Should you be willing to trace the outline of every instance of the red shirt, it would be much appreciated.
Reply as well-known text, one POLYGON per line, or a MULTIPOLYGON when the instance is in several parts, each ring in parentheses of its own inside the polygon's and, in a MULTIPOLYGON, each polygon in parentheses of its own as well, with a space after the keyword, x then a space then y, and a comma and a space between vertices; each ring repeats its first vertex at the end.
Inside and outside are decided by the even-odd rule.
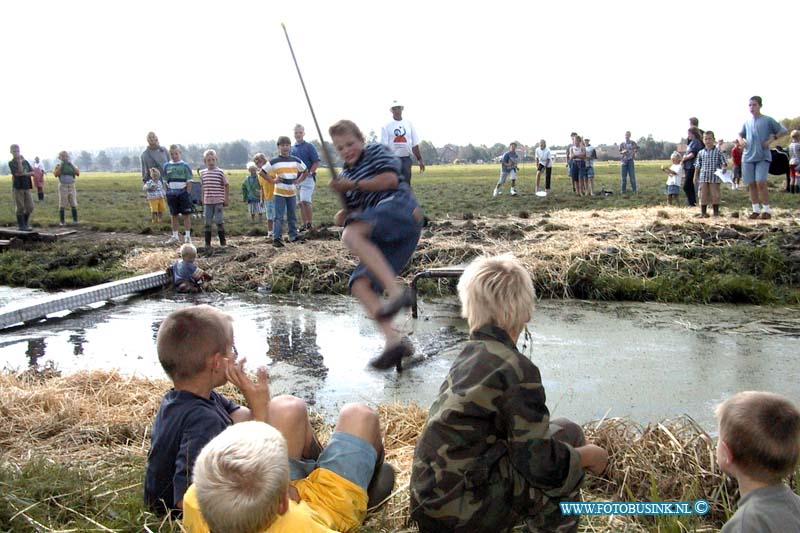
POLYGON ((742 158, 743 152, 740 146, 737 144, 732 147, 731 152, 731 156, 733 163, 734 167, 740 167, 742 163, 742 158))

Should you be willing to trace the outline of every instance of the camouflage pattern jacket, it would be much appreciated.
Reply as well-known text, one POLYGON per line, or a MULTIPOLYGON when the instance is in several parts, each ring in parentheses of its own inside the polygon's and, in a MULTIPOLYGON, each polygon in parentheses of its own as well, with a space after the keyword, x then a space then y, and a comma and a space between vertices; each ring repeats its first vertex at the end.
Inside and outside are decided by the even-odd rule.
POLYGON ((517 505, 521 498, 556 499, 575 494, 583 478, 580 455, 569 445, 549 437, 549 412, 545 404, 545 393, 538 368, 518 351, 514 342, 505 331, 495 326, 487 326, 474 331, 462 351, 455 360, 432 406, 415 450, 410 486, 412 519, 431 518, 447 529, 469 531, 480 522, 500 525, 522 510, 508 508, 512 501, 517 505), (485 514, 497 515, 497 522, 485 514), (494 488, 489 485, 507 485, 494 488))

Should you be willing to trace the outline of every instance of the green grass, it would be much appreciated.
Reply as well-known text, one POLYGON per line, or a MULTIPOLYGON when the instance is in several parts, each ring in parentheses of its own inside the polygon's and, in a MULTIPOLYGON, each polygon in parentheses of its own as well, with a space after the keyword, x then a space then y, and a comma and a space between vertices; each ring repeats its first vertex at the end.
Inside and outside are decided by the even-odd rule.
MULTIPOLYGON (((535 169, 531 163, 522 167, 517 184, 520 196, 511 198, 506 187, 503 196, 493 199, 491 193, 499 173, 499 165, 446 165, 430 166, 423 175, 415 172, 411 181, 416 195, 429 217, 436 219, 450 216, 460 218, 467 214, 480 216, 517 215, 521 213, 541 213, 557 209, 599 210, 661 205, 666 203, 664 192, 665 174, 659 170, 663 161, 639 161, 636 168, 639 194, 619 194, 619 165, 615 162, 596 162, 595 190, 606 189, 614 192, 613 196, 575 197, 564 164, 554 166, 552 194, 546 198, 534 197, 535 169)), ((140 176, 134 173, 86 173, 77 180, 80 219, 83 224, 105 231, 146 232, 165 232, 168 224, 155 228, 151 227, 148 207, 142 190, 140 176)), ((226 231, 231 235, 247 234, 255 229, 246 212, 246 205, 241 199, 241 185, 247 174, 243 171, 229 171, 231 203, 226 210, 226 231)), ((327 186, 330 179, 328 171, 323 168, 319 173, 317 189, 314 199, 315 222, 329 224, 339 206, 337 197, 327 186)), ((31 221, 37 226, 47 228, 56 227, 58 222, 57 186, 52 176, 47 176, 45 202, 37 204, 31 221)), ((743 210, 749 207, 749 199, 745 191, 732 191, 723 186, 723 211, 743 210)), ((0 224, 10 226, 16 225, 10 187, 0 191, 0 224)), ((800 208, 800 195, 781 194, 774 190, 771 204, 779 208, 800 208)), ((782 187, 781 178, 773 177, 773 183, 782 187)))

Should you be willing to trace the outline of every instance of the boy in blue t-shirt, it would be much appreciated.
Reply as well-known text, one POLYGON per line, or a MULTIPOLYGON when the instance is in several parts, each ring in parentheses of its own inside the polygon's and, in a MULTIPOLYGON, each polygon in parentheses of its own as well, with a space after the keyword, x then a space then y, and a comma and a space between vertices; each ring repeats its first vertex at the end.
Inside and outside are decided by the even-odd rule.
POLYGON ((208 305, 183 307, 165 318, 158 331, 157 346, 159 361, 174 385, 164 396, 153 424, 144 483, 144 501, 150 509, 160 515, 182 509, 183 496, 190 483, 194 461, 204 445, 233 423, 250 420, 268 421, 288 415, 284 409, 287 403, 277 398, 270 402, 266 368, 259 368, 257 382, 247 376, 243 368, 245 360, 237 361, 231 317, 208 305), (244 396, 250 408, 241 406, 214 391, 229 381, 234 384, 244 396))
POLYGON ((508 151, 504 153, 501 159, 501 170, 500 177, 493 191, 493 197, 496 197, 501 194, 500 186, 504 184, 507 177, 510 177, 510 194, 515 197, 517 194, 515 187, 516 182, 517 164, 519 156, 516 151, 517 147, 517 142, 511 142, 508 151))
POLYGON ((178 218, 182 215, 185 231, 184 242, 191 243, 191 215, 194 210, 190 194, 193 174, 191 169, 181 158, 179 146, 172 144, 169 149, 170 160, 164 165, 162 176, 166 186, 166 198, 171 217, 172 235, 164 244, 171 244, 179 242, 178 229, 178 218))

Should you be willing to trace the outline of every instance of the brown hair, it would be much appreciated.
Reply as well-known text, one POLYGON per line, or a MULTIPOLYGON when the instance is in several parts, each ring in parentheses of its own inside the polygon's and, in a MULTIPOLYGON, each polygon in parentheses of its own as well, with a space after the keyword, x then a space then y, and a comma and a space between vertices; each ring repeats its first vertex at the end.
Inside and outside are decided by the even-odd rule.
POLYGON ((182 308, 169 314, 160 325, 157 337, 157 349, 159 361, 166 373, 173 381, 191 379, 203 370, 207 359, 217 353, 226 354, 233 341, 232 317, 208 305, 199 305, 182 308))
POLYGON ((329 133, 332 137, 337 136, 351 134, 362 142, 365 142, 362 132, 354 122, 344 119, 346 120, 340 120, 334 124, 329 129, 329 133))
POLYGON ((776 482, 794 471, 800 457, 800 413, 789 400, 780 395, 768 392, 748 391, 738 393, 718 406, 715 413, 719 423, 719 438, 726 443, 732 454, 732 461, 749 475, 763 482, 776 482))
POLYGON ((703 138, 698 127, 694 126, 688 129, 688 133, 692 134, 693 138, 699 139, 703 138))
POLYGON ((277 145, 282 145, 286 144, 291 145, 291 141, 289 137, 287 136, 279 136, 277 140, 277 145))

